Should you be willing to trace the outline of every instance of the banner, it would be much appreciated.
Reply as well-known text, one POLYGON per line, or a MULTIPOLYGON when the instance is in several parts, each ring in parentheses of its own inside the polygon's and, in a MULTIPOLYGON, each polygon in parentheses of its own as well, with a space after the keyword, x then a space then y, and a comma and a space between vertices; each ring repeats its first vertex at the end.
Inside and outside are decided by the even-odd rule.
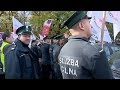
POLYGON ((112 23, 117 23, 115 24, 120 23, 120 11, 107 11, 107 16, 106 21, 112 23))
POLYGON ((42 36, 44 37, 48 36, 50 29, 50 27, 52 23, 53 19, 49 19, 45 21, 42 29, 42 36))
POLYGON ((118 24, 113 24, 113 29, 114 37, 114 41, 117 35, 120 31, 120 28, 118 24))
MULTIPOLYGON (((100 15, 99 11, 96 11, 96 14, 95 12, 91 14, 92 18, 90 22, 92 27, 92 34, 93 32, 92 38, 93 38, 98 41, 101 41, 101 36, 102 22, 103 18, 102 17, 102 12, 101 15, 100 15)), ((111 38, 108 31, 107 27, 105 26, 104 34, 103 41, 110 42, 111 42, 111 38)), ((90 15, 89 14, 89 16, 90 16, 90 15)))
MULTIPOLYGON (((106 11, 106 22, 114 23, 118 23, 119 22, 120 24, 120 11, 106 11)), ((104 11, 88 11, 87 15, 92 17, 96 16, 94 17, 102 19, 102 14, 103 16, 102 12, 104 11)))

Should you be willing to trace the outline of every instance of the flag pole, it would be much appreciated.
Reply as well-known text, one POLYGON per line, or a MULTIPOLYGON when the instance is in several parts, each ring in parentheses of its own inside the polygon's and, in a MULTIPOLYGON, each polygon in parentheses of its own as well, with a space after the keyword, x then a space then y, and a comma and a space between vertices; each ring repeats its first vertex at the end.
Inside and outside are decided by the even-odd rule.
POLYGON ((103 19, 101 31, 101 46, 103 50, 103 44, 104 44, 103 40, 104 34, 105 23, 106 15, 106 11, 103 11, 103 19))

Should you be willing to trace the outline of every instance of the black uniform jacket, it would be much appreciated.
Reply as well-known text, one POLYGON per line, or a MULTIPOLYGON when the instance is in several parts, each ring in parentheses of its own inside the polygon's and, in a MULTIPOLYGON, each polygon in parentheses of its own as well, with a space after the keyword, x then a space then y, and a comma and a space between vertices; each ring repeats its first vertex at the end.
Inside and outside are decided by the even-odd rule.
POLYGON ((40 79, 41 76, 40 75, 41 71, 40 73, 40 69, 38 59, 35 58, 33 53, 31 51, 28 46, 21 42, 20 40, 16 39, 15 44, 16 45, 12 45, 9 49, 5 56, 5 78, 8 79, 40 79))

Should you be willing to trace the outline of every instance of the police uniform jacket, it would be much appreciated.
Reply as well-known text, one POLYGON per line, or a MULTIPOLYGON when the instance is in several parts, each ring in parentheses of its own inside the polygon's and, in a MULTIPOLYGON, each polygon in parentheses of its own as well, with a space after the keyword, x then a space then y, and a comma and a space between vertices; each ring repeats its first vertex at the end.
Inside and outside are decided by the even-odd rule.
POLYGON ((45 65, 50 65, 51 63, 50 54, 49 50, 50 48, 50 44, 44 43, 40 45, 42 46, 41 47, 42 59, 42 64, 45 65))
POLYGON ((16 45, 12 45, 6 54, 5 57, 6 60, 5 61, 6 65, 5 63, 6 67, 5 65, 6 68, 5 69, 5 78, 8 79, 39 79, 41 78, 41 74, 38 60, 36 59, 31 51, 28 46, 23 43, 18 39, 16 39, 15 44, 16 45))
POLYGON ((63 47, 60 52, 59 57, 60 68, 63 76, 63 79, 113 79, 113 78, 110 67, 109 66, 105 53, 100 47, 89 43, 87 39, 83 37, 77 36, 71 36, 68 41, 63 47))
POLYGON ((53 44, 52 46, 51 44, 51 51, 53 52, 50 53, 52 58, 51 59, 53 67, 52 68, 54 71, 55 76, 53 77, 56 79, 62 79, 62 75, 60 69, 60 67, 58 61, 58 56, 61 48, 62 47, 57 44, 53 44))
POLYGON ((36 58, 38 58, 39 61, 39 58, 42 58, 42 55, 40 47, 36 44, 37 45, 32 46, 31 49, 31 50, 34 54, 36 58))

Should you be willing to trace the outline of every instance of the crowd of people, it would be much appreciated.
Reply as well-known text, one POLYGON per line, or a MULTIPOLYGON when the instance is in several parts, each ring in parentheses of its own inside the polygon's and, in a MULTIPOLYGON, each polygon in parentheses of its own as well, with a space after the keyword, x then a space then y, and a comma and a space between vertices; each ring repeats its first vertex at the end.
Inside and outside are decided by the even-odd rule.
POLYGON ((29 47, 30 39, 31 41, 32 30, 30 26, 23 26, 19 27, 16 31, 16 33, 18 37, 13 43, 13 39, 10 33, 4 33, 2 36, 3 41, 1 45, 1 51, 0 55, 1 59, 0 66, 0 72, 1 78, 10 79, 114 79, 105 53, 104 51, 99 45, 88 42, 92 34, 90 22, 91 17, 87 17, 86 12, 84 11, 76 11, 71 17, 66 20, 61 28, 67 27, 69 30, 71 34, 71 36, 65 33, 61 35, 54 35, 51 37, 47 36, 41 40, 32 40, 31 45, 31 47, 29 47))
POLYGON ((60 67, 59 67, 57 58, 61 48, 66 43, 68 39, 68 35, 66 33, 61 35, 54 35, 51 37, 47 36, 41 40, 32 40, 31 42, 31 46, 29 47, 30 42, 32 33, 31 30, 32 30, 30 26, 23 26, 19 28, 18 28, 16 32, 16 33, 18 36, 18 38, 14 41, 13 37, 12 37, 11 33, 3 33, 2 38, 3 40, 1 46, 1 58, 0 63, 1 71, 0 69, 1 78, 10 79, 62 79, 62 75, 60 71, 60 67))

